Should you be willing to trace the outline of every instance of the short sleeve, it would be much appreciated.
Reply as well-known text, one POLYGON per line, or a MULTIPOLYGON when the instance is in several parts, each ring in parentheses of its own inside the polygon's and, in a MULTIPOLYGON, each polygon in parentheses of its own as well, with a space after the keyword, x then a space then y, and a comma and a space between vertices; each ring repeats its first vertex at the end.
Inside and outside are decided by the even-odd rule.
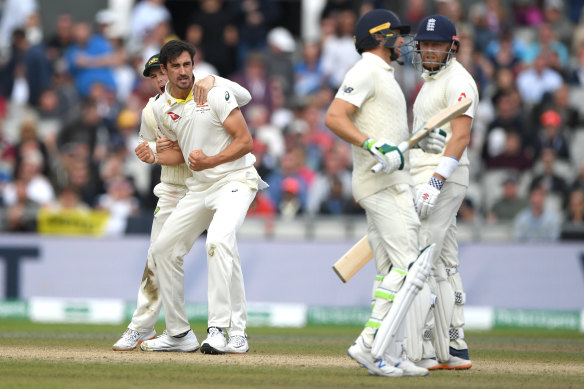
POLYGON ((222 124, 225 120, 233 110, 233 109, 238 108, 238 105, 232 91, 230 89, 222 87, 215 87, 210 90, 208 97, 208 102, 211 109, 217 116, 217 117, 222 124))
POLYGON ((460 101, 464 98, 468 98, 472 100, 472 104, 471 105, 464 114, 472 118, 474 118, 477 108, 479 100, 478 92, 475 81, 468 77, 464 77, 461 79, 457 79, 455 83, 451 81, 448 85, 446 92, 446 97, 448 106, 452 105, 460 101))
POLYGON ((342 84, 335 97, 346 101, 359 108, 374 92, 374 82, 370 74, 357 66, 355 66, 347 72, 342 84))

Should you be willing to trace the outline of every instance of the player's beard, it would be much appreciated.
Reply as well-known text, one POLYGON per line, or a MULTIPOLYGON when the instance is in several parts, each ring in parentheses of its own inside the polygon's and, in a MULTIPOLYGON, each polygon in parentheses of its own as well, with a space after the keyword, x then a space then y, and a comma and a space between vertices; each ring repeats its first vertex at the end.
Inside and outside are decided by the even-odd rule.
POLYGON ((177 78, 177 82, 176 85, 178 89, 180 89, 184 90, 192 88, 192 86, 194 82, 194 75, 191 73, 192 74, 180 77, 177 78), (182 86, 181 83, 184 80, 188 80, 188 83, 185 85, 187 86, 182 86))

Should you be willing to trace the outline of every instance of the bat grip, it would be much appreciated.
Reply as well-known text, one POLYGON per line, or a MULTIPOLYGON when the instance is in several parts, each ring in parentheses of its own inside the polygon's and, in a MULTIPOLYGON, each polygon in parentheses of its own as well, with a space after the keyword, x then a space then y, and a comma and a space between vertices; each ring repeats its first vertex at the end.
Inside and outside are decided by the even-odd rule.
MULTIPOLYGON (((408 141, 403 141, 396 147, 403 153, 409 149, 410 147, 408 141)), ((383 168, 383 167, 381 163, 378 163, 371 168, 371 172, 375 174, 379 173, 383 168)))

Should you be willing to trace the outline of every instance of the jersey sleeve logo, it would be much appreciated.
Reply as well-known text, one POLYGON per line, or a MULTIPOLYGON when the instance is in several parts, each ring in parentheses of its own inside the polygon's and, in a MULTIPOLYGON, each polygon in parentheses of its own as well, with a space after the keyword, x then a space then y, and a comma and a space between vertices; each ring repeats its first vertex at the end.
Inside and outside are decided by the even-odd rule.
POLYGON ((171 119, 174 121, 178 120, 180 117, 179 115, 174 113, 175 112, 170 111, 169 113, 168 111, 168 115, 172 118, 171 119))
POLYGON ((466 94, 467 93, 462 92, 459 97, 457 101, 459 101, 459 103, 462 99, 467 97, 466 94))
POLYGON ((225 94, 225 100, 228 101, 229 101, 230 95, 228 91, 226 91, 225 94))
POLYGON ((351 94, 354 90, 355 89, 349 86, 344 86, 343 89, 343 93, 346 94, 351 94))

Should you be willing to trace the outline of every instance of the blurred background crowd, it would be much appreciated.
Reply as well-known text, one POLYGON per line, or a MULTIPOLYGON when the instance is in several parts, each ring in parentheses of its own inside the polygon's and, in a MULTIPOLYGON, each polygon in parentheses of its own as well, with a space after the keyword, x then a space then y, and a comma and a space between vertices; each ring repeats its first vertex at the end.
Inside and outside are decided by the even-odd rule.
MULTIPOLYGON (((137 144, 141 110, 153 93, 149 81, 141 75, 145 61, 170 39, 184 39, 196 46, 195 78, 215 73, 240 83, 252 93, 253 101, 242 109, 254 139, 255 166, 271 188, 259 193, 250 210, 250 216, 288 220, 336 215, 360 215, 364 212, 351 197, 351 149, 324 126, 324 116, 347 70, 359 59, 351 37, 358 17, 377 6, 392 9, 414 30, 423 18, 437 12, 455 21, 461 45, 457 58, 475 78, 481 97, 469 147, 472 183, 459 214, 459 222, 474 225, 512 224, 516 240, 582 239, 584 232, 584 0, 412 0, 408 1, 292 0, 175 0, 113 0, 82 3, 68 0, 3 0, 0 5, 0 232, 37 232, 39 209, 53 212, 102 210, 111 214, 107 234, 147 231, 157 199, 151 193, 160 176, 160 167, 139 162, 133 151, 137 144)), ((410 64, 412 53, 405 49, 404 65, 394 65, 410 109, 423 80, 410 64)))

